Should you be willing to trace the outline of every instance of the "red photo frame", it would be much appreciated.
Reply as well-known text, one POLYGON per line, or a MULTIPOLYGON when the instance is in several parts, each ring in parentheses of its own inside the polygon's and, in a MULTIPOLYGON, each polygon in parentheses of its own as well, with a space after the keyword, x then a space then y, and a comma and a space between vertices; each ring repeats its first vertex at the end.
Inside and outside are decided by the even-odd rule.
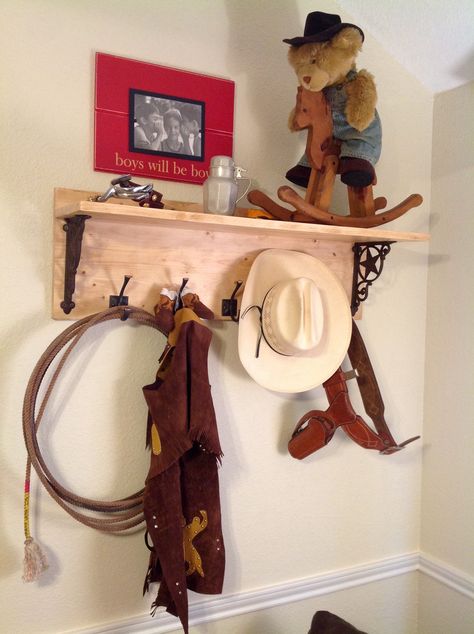
POLYGON ((101 53, 96 53, 95 133, 94 170, 119 174, 127 173, 165 180, 202 184, 208 175, 210 159, 216 155, 233 155, 234 82, 227 80, 101 53))

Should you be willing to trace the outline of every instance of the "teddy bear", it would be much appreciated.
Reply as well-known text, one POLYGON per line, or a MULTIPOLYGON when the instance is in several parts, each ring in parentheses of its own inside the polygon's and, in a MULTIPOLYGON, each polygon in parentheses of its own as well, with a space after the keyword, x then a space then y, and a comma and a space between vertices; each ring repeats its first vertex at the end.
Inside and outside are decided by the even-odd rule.
MULTIPOLYGON (((373 183, 375 176, 374 166, 380 157, 381 149, 381 122, 375 107, 377 94, 373 76, 365 70, 356 71, 355 61, 364 40, 364 34, 358 26, 342 22, 340 16, 316 11, 307 15, 303 36, 282 40, 290 45, 288 59, 295 72, 302 87, 311 91, 322 91, 330 107, 333 121, 333 135, 341 144, 339 168, 342 183, 354 187, 365 187, 373 183)), ((286 173, 286 178, 297 185, 307 187, 312 167, 305 155, 298 163, 286 173)), ((293 131, 299 129, 294 122, 294 109, 289 117, 289 128, 293 131)))

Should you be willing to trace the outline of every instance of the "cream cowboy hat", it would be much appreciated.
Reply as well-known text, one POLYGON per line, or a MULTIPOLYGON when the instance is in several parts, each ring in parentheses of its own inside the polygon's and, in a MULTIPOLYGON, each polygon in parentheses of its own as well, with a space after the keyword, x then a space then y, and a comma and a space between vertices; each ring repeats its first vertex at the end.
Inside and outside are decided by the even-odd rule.
POLYGON ((323 262, 307 254, 288 250, 270 249, 259 254, 251 267, 242 298, 238 338, 239 357, 248 374, 259 384, 271 391, 293 393, 306 391, 320 385, 332 375, 342 363, 349 345, 352 329, 352 319, 347 295, 340 281, 323 262))

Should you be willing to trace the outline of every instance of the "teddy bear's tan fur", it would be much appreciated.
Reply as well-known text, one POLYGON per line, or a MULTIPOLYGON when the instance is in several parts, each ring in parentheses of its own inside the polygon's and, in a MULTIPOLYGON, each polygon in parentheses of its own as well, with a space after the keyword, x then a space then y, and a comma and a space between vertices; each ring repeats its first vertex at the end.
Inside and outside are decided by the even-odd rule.
MULTIPOLYGON (((328 41, 304 44, 300 46, 290 46, 288 53, 289 62, 295 71, 301 86, 312 91, 320 91, 327 87, 343 83, 349 71, 355 69, 355 60, 362 46, 362 37, 359 29, 348 27, 343 29, 328 41)), ((347 121, 352 127, 359 131, 365 130, 374 119, 377 96, 375 83, 371 74, 364 69, 356 73, 356 78, 346 84, 347 100, 345 113, 347 121)), ((289 128, 293 131, 298 129, 294 121, 294 109, 289 117, 289 128)))

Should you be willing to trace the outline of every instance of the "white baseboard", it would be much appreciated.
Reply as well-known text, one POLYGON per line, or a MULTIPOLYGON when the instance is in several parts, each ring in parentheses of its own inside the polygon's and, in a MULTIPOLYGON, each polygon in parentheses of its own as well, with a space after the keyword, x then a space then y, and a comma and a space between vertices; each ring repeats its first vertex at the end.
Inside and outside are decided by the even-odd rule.
MULTIPOLYGON (((199 599, 190 603, 189 610, 189 621, 190 625, 212 622, 235 616, 269 608, 335 592, 416 571, 426 574, 466 596, 474 598, 474 579, 426 555, 418 553, 411 553, 333 572, 320 574, 313 577, 270 586, 261 589, 199 599)), ((181 630, 179 621, 165 612, 161 613, 157 612, 153 618, 148 615, 101 625, 91 628, 76 630, 74 634, 159 634, 181 630)))
POLYGON ((424 553, 420 553, 419 558, 419 563, 418 567, 419 571, 437 580, 445 585, 469 598, 474 599, 474 578, 459 570, 424 553))

